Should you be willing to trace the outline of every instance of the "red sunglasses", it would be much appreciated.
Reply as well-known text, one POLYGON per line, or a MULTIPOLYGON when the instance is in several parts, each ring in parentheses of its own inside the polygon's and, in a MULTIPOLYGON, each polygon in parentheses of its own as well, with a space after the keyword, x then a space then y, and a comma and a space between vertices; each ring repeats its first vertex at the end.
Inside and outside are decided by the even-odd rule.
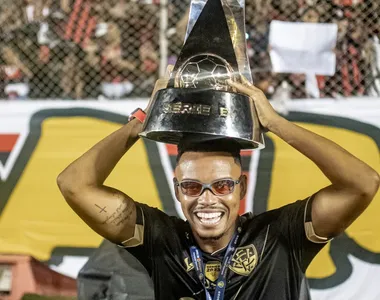
POLYGON ((200 196, 206 189, 210 190, 214 195, 218 196, 222 196, 230 194, 234 191, 235 186, 241 182, 241 175, 238 180, 228 179, 230 178, 224 179, 218 179, 208 184, 203 183, 195 180, 188 180, 186 179, 180 182, 174 177, 174 182, 176 186, 180 187, 182 193, 187 196, 196 197, 200 196))

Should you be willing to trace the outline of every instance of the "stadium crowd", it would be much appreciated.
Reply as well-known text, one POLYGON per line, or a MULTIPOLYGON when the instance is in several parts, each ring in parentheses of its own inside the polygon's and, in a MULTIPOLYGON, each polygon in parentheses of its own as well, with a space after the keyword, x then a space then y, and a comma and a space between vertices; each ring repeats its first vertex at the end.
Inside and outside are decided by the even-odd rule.
MULTIPOLYGON (((159 53, 160 9, 159 0, 1 0, 0 5, 0 99, 114 99, 149 96, 159 71, 160 59, 159 53)), ((352 0, 246 0, 246 17, 248 50, 254 83, 270 97, 303 98, 310 97, 305 88, 305 74, 280 74, 272 72, 269 51, 269 25, 272 20, 307 22, 336 23, 338 27, 338 38, 335 51, 337 59, 335 76, 316 76, 321 97, 380 96, 380 91, 374 81, 380 81, 376 57, 380 56, 379 40, 380 34, 380 3, 376 1, 352 0)), ((169 46, 168 61, 173 64, 181 48, 186 30, 189 1, 169 0, 168 15, 169 28, 167 35, 169 46)))

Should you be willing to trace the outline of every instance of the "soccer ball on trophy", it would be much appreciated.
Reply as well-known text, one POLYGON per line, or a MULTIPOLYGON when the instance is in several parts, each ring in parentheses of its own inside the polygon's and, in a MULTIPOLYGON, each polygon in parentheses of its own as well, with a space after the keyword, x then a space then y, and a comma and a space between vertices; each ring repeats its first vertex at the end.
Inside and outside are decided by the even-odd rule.
POLYGON ((231 89, 226 82, 228 79, 232 79, 233 74, 233 70, 226 60, 218 56, 210 54, 200 54, 192 57, 186 61, 176 74, 175 86, 181 88, 187 88, 210 89, 228 91, 231 89))

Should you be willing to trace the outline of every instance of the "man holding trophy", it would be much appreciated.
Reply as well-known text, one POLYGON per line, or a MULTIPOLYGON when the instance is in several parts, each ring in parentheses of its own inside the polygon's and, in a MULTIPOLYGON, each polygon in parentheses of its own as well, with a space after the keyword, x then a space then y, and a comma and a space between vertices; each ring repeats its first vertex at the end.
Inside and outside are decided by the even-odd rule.
POLYGON ((158 80, 147 110, 136 109, 127 124, 97 144, 64 170, 57 179, 60 190, 71 207, 92 229, 105 238, 125 248, 143 264, 153 280, 155 299, 282 299, 287 300, 308 299, 305 271, 314 257, 330 239, 344 231, 367 207, 377 192, 379 185, 379 175, 370 167, 334 143, 292 123, 276 113, 262 92, 250 83, 250 74, 245 45, 244 12, 244 0, 200 0, 192 2, 186 41, 176 64, 167 79, 158 80), (314 162, 331 182, 330 186, 323 188, 308 198, 256 216, 249 214, 239 216, 239 205, 246 193, 247 179, 242 173, 240 161, 240 149, 263 149, 262 129, 275 134, 314 162), (161 142, 178 144, 178 154, 173 183, 177 199, 181 204, 186 221, 176 218, 134 200, 122 192, 102 185, 117 163, 139 138, 139 136, 161 142), (107 207, 107 214, 100 213, 96 206, 107 207))

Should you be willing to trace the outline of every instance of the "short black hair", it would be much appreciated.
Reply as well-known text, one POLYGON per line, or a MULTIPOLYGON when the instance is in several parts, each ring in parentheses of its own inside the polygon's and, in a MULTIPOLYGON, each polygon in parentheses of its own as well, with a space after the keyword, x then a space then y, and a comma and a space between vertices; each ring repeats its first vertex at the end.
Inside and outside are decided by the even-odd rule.
POLYGON ((241 165, 241 157, 240 153, 241 147, 237 142, 232 139, 217 137, 211 139, 210 137, 203 137, 196 135, 198 136, 188 136, 182 139, 178 145, 178 152, 176 160, 177 165, 181 157, 185 152, 221 152, 230 154, 234 159, 235 163, 241 165))

